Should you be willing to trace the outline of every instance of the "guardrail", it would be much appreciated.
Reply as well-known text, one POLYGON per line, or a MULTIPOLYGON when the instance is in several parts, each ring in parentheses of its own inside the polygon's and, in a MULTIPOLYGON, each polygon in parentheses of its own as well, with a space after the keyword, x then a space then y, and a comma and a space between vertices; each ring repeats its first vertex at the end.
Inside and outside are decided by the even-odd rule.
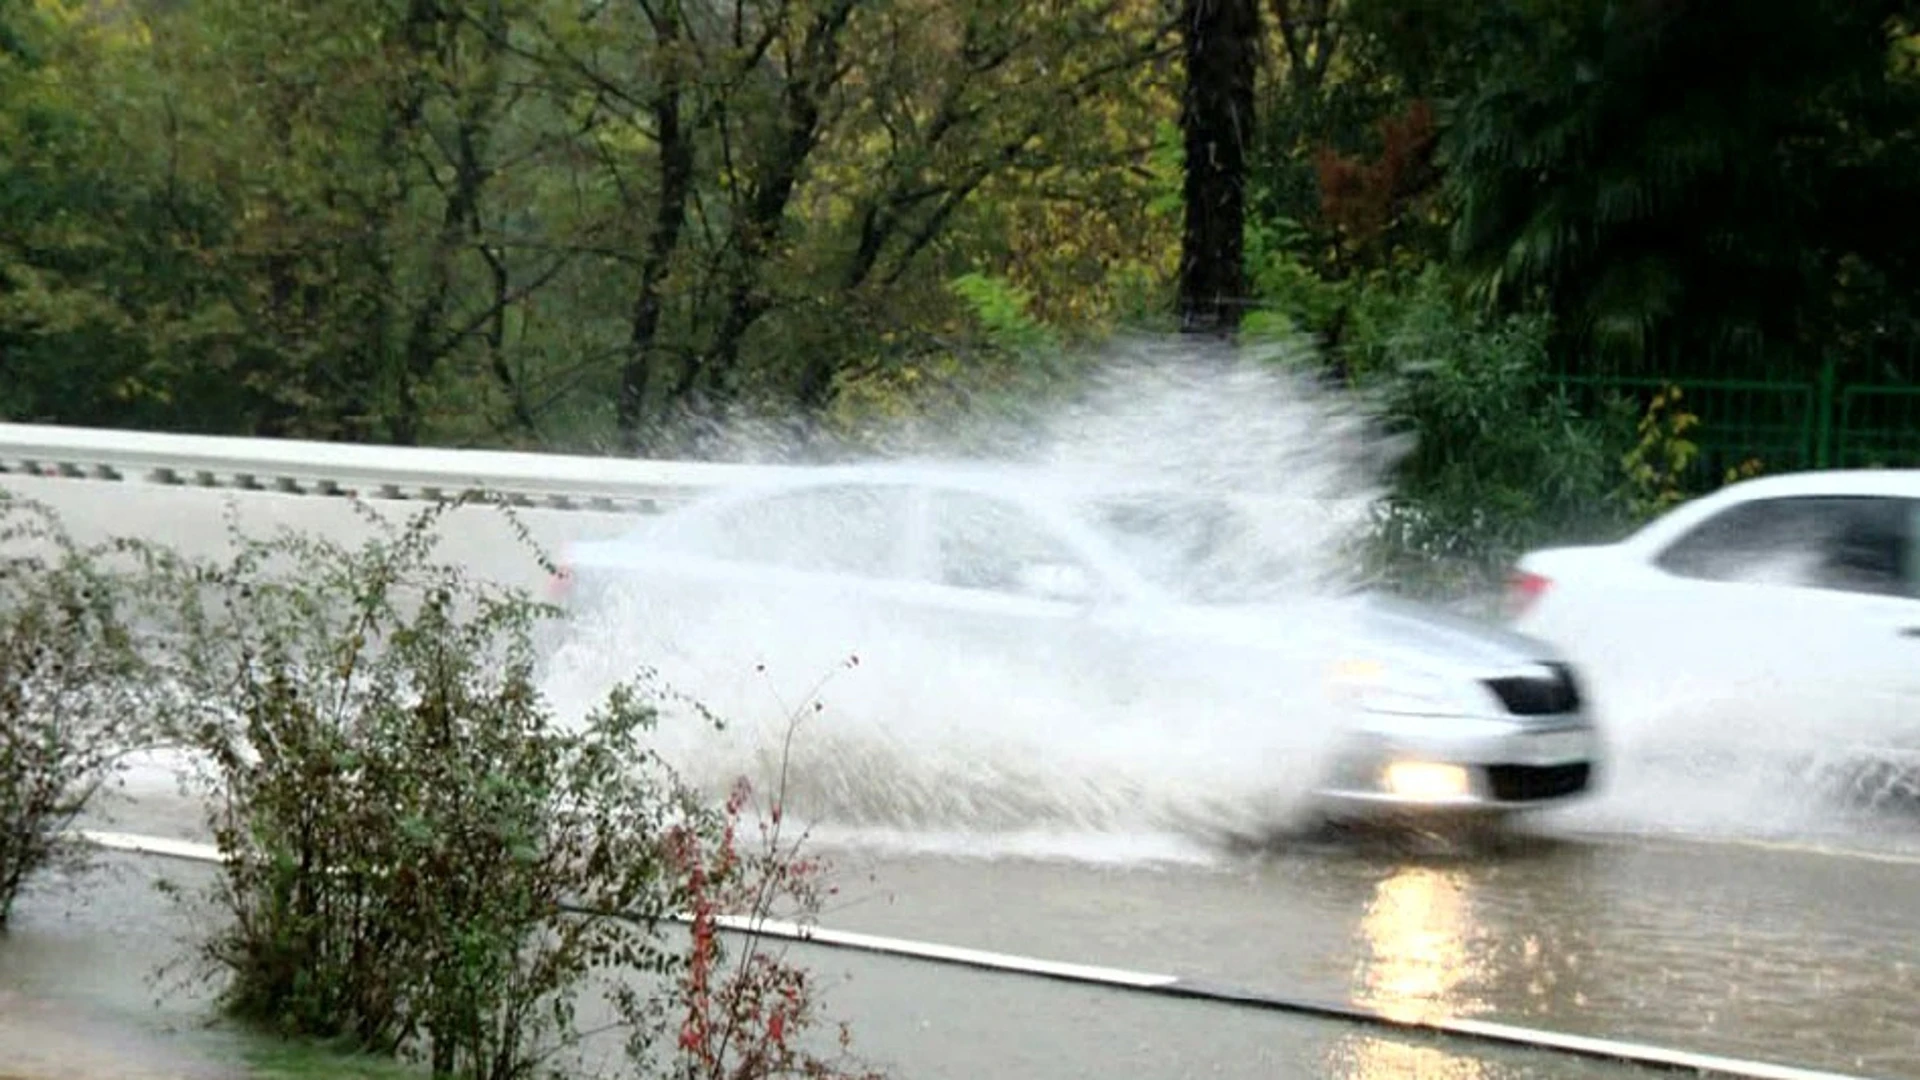
POLYGON ((63 426, 0 424, 0 472, 52 477, 389 499, 436 499, 479 488, 522 505, 567 509, 654 511, 715 487, 763 477, 776 466, 632 459, 569 454, 415 448, 311 441, 168 434, 63 426))
MULTIPOLYGON (((0 423, 0 474, 322 496, 344 496, 396 500, 435 500, 478 489, 521 506, 574 511, 656 512, 716 488, 764 480, 805 466, 642 459, 558 453, 403 447, 301 440, 172 434, 84 427, 0 423)), ((1370 498, 1278 497, 1277 502, 1295 505, 1315 504, 1333 525, 1363 522, 1370 498)), ((1097 483, 1098 471, 1077 478, 1097 483)), ((1254 503, 1275 497, 1252 495, 1254 503)))

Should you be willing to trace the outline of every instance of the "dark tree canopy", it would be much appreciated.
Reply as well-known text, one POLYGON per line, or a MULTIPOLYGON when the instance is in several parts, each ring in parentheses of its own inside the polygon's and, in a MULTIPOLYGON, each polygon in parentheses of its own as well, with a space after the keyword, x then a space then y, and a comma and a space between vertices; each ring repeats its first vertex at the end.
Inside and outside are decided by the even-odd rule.
POLYGON ((1717 4, 1686 0, 1510 0, 1485 6, 1471 39, 1480 58, 1475 77, 1454 100, 1441 150, 1455 210, 1454 251, 1480 297, 1499 310, 1544 303, 1571 344, 1602 362, 1633 363, 1681 349, 1739 358, 1761 370, 1803 362, 1832 340, 1844 309, 1865 289, 1901 308, 1915 283, 1910 253, 1920 182, 1913 124, 1920 111, 1920 84, 1896 53, 1916 5, 1906 0, 1814 4, 1785 0, 1717 4))

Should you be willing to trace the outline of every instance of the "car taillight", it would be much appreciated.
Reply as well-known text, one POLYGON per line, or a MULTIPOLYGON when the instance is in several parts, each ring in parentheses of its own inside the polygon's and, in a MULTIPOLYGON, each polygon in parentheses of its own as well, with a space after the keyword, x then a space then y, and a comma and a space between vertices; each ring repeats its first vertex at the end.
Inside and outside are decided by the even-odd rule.
POLYGON ((1540 574, 1528 571, 1517 571, 1509 576, 1506 609, 1509 617, 1517 617, 1523 614, 1539 600, 1552 584, 1551 579, 1540 574))

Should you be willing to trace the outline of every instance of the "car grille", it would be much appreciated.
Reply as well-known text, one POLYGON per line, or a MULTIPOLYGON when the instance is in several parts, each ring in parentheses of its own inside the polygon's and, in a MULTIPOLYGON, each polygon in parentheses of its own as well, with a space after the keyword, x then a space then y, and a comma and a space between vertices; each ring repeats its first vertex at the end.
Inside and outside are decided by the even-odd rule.
POLYGON ((1495 765, 1486 768, 1489 790, 1497 801, 1529 801, 1555 798, 1574 794, 1586 788, 1590 778, 1590 763, 1582 762, 1570 764, 1549 766, 1495 765))
POLYGON ((1553 677, 1512 676, 1488 679, 1484 682, 1499 699, 1507 711, 1515 715, 1553 715, 1578 711, 1582 704, 1580 689, 1569 667, 1560 663, 1542 664, 1553 673, 1553 677))

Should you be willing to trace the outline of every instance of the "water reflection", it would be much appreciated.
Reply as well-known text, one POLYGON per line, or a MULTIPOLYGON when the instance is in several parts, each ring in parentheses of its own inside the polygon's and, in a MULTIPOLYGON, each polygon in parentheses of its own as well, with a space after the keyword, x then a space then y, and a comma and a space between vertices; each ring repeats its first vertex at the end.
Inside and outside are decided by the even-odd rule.
MULTIPOLYGON (((1401 867, 1378 881, 1356 932, 1364 950, 1356 965, 1354 995, 1358 1002, 1400 1020, 1416 1022, 1454 1014, 1460 1009, 1460 989, 1473 975, 1477 961, 1471 951, 1467 876, 1462 871, 1412 865, 1401 867)), ((1412 1080, 1416 1078, 1483 1080, 1485 1063, 1418 1043, 1357 1035, 1339 1042, 1330 1054, 1330 1072, 1344 1080, 1412 1080)))
POLYGON ((1340 1041, 1329 1052, 1329 1075, 1344 1080, 1486 1080, 1491 1075, 1485 1061, 1452 1053, 1430 1046, 1367 1035, 1358 1035, 1340 1041))
POLYGON ((1362 1003, 1399 1020, 1418 1021, 1457 1013, 1463 1004, 1455 992, 1475 974, 1476 960, 1469 949, 1470 913, 1466 892, 1468 880, 1461 871, 1406 865, 1379 881, 1357 932, 1365 951, 1356 963, 1355 996, 1362 1003))

